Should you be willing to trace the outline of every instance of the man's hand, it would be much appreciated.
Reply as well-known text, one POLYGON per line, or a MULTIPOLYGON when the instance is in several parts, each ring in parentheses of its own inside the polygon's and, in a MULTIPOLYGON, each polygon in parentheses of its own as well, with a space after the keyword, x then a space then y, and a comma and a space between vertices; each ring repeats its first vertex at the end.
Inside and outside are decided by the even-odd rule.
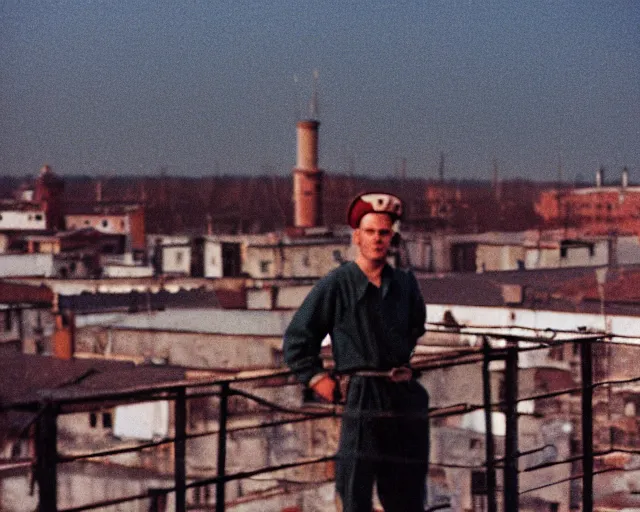
POLYGON ((336 384, 335 380, 325 373, 316 375, 312 378, 309 385, 313 392, 327 402, 333 403, 336 384))

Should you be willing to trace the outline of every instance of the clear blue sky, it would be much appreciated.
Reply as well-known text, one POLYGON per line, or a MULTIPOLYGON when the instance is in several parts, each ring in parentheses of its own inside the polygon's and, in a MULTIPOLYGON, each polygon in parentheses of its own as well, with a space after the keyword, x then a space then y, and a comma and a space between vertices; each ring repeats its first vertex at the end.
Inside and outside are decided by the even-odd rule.
POLYGON ((436 177, 440 152, 444 152, 446 178, 490 178, 494 159, 505 178, 556 179, 560 161, 564 179, 591 178, 601 164, 616 180, 626 164, 632 181, 640 182, 640 3, 636 0, 533 0, 297 1, 90 0, 44 1, 0 0, 0 175, 34 175, 45 161, 61 174, 157 174, 162 167, 171 175, 289 173, 295 162, 295 121, 306 113, 313 86, 313 69, 319 72, 320 164, 327 172, 354 172, 374 177, 393 175, 405 158, 407 177, 436 177))

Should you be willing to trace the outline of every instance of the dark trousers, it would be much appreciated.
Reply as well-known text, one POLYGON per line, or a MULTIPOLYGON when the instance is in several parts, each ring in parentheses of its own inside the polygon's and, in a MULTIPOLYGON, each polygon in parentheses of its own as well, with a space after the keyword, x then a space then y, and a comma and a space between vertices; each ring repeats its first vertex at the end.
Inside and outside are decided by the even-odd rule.
POLYGON ((385 512, 424 512, 426 493, 426 469, 422 465, 382 462, 374 462, 360 459, 352 460, 337 459, 336 476, 337 491, 342 502, 343 512, 372 512, 373 488, 375 481, 378 496, 385 512))
POLYGON ((342 501, 343 512, 371 512, 374 482, 385 512, 423 512, 426 495, 426 478, 428 470, 429 439, 428 394, 416 381, 398 384, 385 382, 374 378, 356 378, 351 381, 342 422, 340 446, 336 461, 336 489, 342 501))

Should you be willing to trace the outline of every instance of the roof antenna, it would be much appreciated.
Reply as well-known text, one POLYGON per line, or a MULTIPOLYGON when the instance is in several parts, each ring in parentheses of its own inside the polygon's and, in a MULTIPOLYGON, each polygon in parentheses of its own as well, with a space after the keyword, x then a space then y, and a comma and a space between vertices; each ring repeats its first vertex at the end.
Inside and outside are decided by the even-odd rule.
POLYGON ((298 76, 294 73, 293 78, 295 90, 295 117, 296 121, 300 120, 303 112, 303 103, 300 94, 298 86, 298 80, 299 82, 298 76))
POLYGON ((319 71, 316 69, 314 69, 313 74, 313 85, 312 96, 310 102, 309 108, 310 112, 310 118, 313 120, 317 120, 319 115, 318 94, 318 85, 319 71))

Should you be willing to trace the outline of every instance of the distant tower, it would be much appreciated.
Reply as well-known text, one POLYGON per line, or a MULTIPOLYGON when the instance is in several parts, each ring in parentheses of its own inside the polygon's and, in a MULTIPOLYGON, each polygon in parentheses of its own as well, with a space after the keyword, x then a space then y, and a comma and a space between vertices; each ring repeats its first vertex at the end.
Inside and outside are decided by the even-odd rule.
POLYGON ((314 119, 298 121, 297 126, 297 157, 296 164, 293 173, 294 226, 302 228, 309 227, 317 227, 322 225, 322 191, 323 171, 318 168, 318 130, 320 123, 314 119))
POLYGON ((323 171, 318 168, 318 129, 320 124, 318 120, 318 71, 314 69, 313 78, 313 90, 311 100, 309 105, 310 117, 297 123, 297 156, 296 165, 293 170, 294 227, 299 228, 319 227, 323 224, 322 207, 322 197, 323 171))
POLYGON ((64 181, 54 173, 49 165, 44 165, 40 170, 40 174, 36 180, 34 195, 34 201, 39 203, 45 212, 47 229, 59 230, 64 229, 64 216, 62 196, 64 189, 64 181))

